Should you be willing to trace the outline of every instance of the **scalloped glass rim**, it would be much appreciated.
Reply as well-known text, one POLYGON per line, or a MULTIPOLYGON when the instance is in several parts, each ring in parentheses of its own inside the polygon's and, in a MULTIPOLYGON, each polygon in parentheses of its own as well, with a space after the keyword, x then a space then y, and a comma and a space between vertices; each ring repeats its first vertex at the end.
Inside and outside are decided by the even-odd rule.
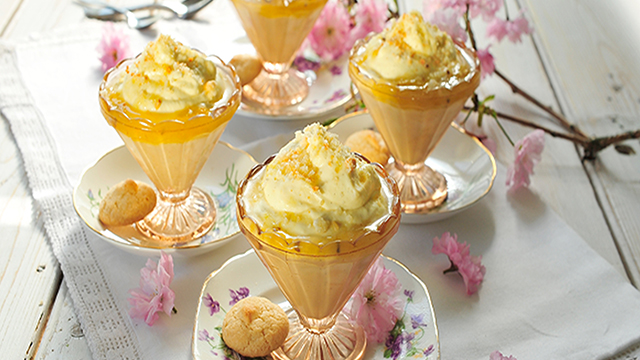
MULTIPOLYGON (((117 104, 111 102, 108 97, 103 97, 102 94, 109 81, 115 81, 111 77, 113 73, 119 72, 123 71, 122 67, 135 61, 143 53, 140 53, 134 57, 123 59, 115 66, 110 69, 104 74, 99 87, 99 97, 111 108, 121 106, 127 110, 120 113, 131 122, 139 121, 143 124, 150 126, 142 126, 138 127, 122 123, 119 125, 142 130, 148 128, 154 127, 160 129, 162 128, 164 124, 177 122, 182 124, 186 124, 190 121, 205 116, 214 116, 225 111, 232 99, 239 97, 239 102, 241 99, 241 92, 240 79, 234 67, 224 62, 221 58, 216 55, 207 55, 199 50, 191 48, 196 51, 215 64, 217 69, 221 67, 230 74, 229 75, 238 86, 229 96, 225 101, 219 100, 207 108, 208 113, 198 113, 184 120, 172 118, 156 122, 151 122, 132 108, 127 103, 117 104), (129 114, 136 115, 135 117, 128 116, 129 114)), ((176 132, 185 131, 191 131, 201 126, 206 126, 206 124, 202 124, 187 129, 171 130, 176 132)))
MULTIPOLYGON (((427 88, 431 96, 436 97, 450 97, 454 88, 469 86, 475 82, 479 83, 480 79, 480 63, 476 53, 471 49, 467 48, 464 44, 454 40, 455 47, 459 50, 461 55, 471 67, 470 73, 452 85, 446 83, 442 83, 437 87, 429 89, 430 82, 420 84, 406 83, 394 83, 388 80, 380 79, 375 80, 375 83, 385 86, 376 90, 379 91, 388 87, 400 89, 400 93, 393 92, 388 94, 398 97, 412 97, 412 91, 423 93, 427 88)), ((366 37, 357 41, 350 52, 350 59, 365 51, 364 46, 375 34, 371 34, 366 37)), ((374 81, 371 75, 356 62, 350 62, 350 65, 354 67, 357 71, 366 81, 363 81, 363 85, 371 88, 374 81)))

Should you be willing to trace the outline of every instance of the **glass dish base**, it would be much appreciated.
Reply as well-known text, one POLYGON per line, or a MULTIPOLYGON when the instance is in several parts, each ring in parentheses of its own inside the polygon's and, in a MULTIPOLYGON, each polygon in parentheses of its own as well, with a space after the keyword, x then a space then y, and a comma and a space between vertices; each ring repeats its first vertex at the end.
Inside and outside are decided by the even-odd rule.
POLYGON ((304 75, 294 69, 290 69, 282 74, 272 74, 264 70, 250 83, 243 87, 243 101, 255 108, 262 108, 267 114, 277 114, 283 108, 295 105, 303 101, 307 96, 309 92, 309 86, 304 75))
POLYGON ((154 210, 142 220, 136 223, 137 229, 144 235, 158 241, 183 242, 198 238, 209 232, 215 222, 216 216, 216 209, 215 204, 211 197, 203 191, 197 188, 192 188, 188 197, 181 201, 175 202, 167 201, 159 198, 154 210))
POLYGON ((390 176, 395 180, 399 188, 401 203, 401 208, 403 213, 425 213, 430 211, 442 204, 447 198, 448 194, 446 178, 441 174, 423 163, 415 165, 404 165, 392 160, 387 164, 386 169, 390 176))
POLYGON ((366 335, 363 329, 358 325, 350 322, 344 313, 340 313, 337 318, 334 326, 323 332, 318 332, 307 329, 302 325, 296 312, 292 309, 287 312, 290 326, 289 334, 283 345, 271 354, 272 358, 278 360, 319 360, 323 359, 340 360, 357 360, 363 358, 366 347, 366 335))

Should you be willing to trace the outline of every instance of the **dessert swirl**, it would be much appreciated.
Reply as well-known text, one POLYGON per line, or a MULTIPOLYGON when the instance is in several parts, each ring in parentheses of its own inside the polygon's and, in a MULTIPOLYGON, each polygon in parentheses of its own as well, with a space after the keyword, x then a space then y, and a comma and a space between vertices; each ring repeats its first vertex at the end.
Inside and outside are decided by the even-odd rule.
POLYGON ((328 132, 319 124, 308 125, 302 132, 296 132, 295 139, 285 146, 248 186, 243 199, 246 211, 262 228, 277 232, 282 232, 291 237, 302 236, 321 239, 325 241, 333 239, 339 234, 350 234, 371 227, 385 219, 391 212, 391 190, 376 171, 376 165, 371 164, 354 154, 338 140, 336 135, 328 132))
POLYGON ((425 22, 420 14, 416 11, 405 14, 390 27, 371 37, 365 45, 359 48, 353 59, 363 71, 373 78, 382 79, 392 84, 417 86, 423 89, 432 90, 440 88, 451 88, 465 80, 472 73, 468 62, 457 48, 451 37, 433 25, 425 22))

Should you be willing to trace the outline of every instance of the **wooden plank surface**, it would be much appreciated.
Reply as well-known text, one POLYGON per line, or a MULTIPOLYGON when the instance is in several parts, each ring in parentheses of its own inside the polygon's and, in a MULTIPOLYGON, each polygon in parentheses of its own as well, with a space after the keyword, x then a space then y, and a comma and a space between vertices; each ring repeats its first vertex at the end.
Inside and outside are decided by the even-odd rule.
POLYGON ((22 1, 20 0, 4 0, 0 2, 0 37, 4 36, 4 32, 7 25, 9 24, 16 13, 22 1))
POLYGON ((68 292, 67 286, 63 282, 58 293, 50 314, 48 324, 42 336, 40 345, 34 358, 40 360, 54 359, 77 360, 86 360, 91 358, 91 353, 80 324, 75 314, 72 301, 68 292))
POLYGON ((50 309, 58 289, 61 278, 61 274, 57 262, 46 240, 40 215, 34 211, 21 160, 14 141, 9 131, 7 122, 1 119, 0 127, 0 249, 0 302, 0 357, 7 359, 31 358, 37 349, 41 334, 46 325, 50 309))
MULTIPOLYGON (((583 167, 580 157, 573 144, 567 141, 546 136, 546 143, 541 162, 536 166, 530 190, 520 191, 514 195, 514 210, 517 209, 519 198, 530 196, 541 199, 550 206, 595 250, 617 269, 620 274, 626 277, 626 272, 608 227, 607 222, 594 195, 593 188, 583 167)), ((495 58, 496 67, 512 81, 543 103, 552 107, 557 111, 561 110, 557 100, 557 91, 565 91, 556 87, 547 76, 547 71, 541 61, 540 52, 549 53, 538 38, 538 33, 545 30, 536 25, 533 37, 524 37, 522 43, 513 44, 507 41, 492 45, 491 51, 495 58)), ((494 94, 496 99, 488 104, 496 110, 558 129, 550 119, 548 115, 521 97, 513 94, 510 88, 496 75, 484 79, 478 91, 481 98, 494 94)), ((484 126, 490 137, 498 143, 497 159, 506 166, 512 162, 514 157, 513 148, 492 119, 485 117, 484 126)), ((532 129, 501 120, 514 142, 526 135, 532 129)), ((472 23, 479 41, 479 48, 485 48, 489 43, 484 36, 486 30, 482 21, 472 23)), ((507 5, 513 15, 521 5, 515 1, 507 1, 507 5)))
MULTIPOLYGON (((586 132, 594 136, 602 136, 620 132, 640 129, 640 24, 637 19, 640 12, 640 2, 616 0, 603 2, 598 0, 569 0, 565 1, 543 0, 526 0, 527 5, 537 26, 542 45, 549 56, 545 58, 545 65, 560 96, 560 104, 568 117, 586 132)), ((611 149, 604 150, 595 162, 585 164, 588 172, 593 181, 598 198, 606 215, 611 230, 628 268, 629 275, 636 286, 640 285, 640 224, 637 219, 640 212, 640 148, 638 140, 630 140, 625 143, 632 146, 638 155, 632 156, 623 156, 611 149)))
MULTIPOLYGON (((0 292, 3 296, 0 305, 0 352, 4 359, 30 359, 35 357, 43 331, 47 327, 52 306, 57 296, 62 275, 57 262, 45 237, 42 223, 38 213, 34 211, 30 192, 18 150, 6 121, 2 119, 0 123, 0 200, 0 230, 0 245, 4 251, 0 252, 0 292)), ((31 33, 45 31, 61 25, 70 17, 81 18, 83 14, 73 11, 71 3, 67 0, 33 1, 2 0, 0 4, 0 29, 3 39, 17 40, 27 38, 31 33)))

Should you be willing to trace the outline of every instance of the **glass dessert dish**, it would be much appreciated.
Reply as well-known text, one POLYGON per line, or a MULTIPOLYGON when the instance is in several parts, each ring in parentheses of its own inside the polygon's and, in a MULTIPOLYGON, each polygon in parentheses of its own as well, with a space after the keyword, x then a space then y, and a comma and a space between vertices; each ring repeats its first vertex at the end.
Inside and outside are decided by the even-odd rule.
POLYGON ((393 158, 385 168, 398 184, 402 205, 402 211, 406 213, 418 213, 427 212, 441 204, 447 198, 447 189, 446 180, 443 175, 425 165, 425 161, 438 143, 467 100, 473 93, 480 83, 480 73, 479 62, 475 53, 456 42, 455 47, 461 60, 469 66, 469 72, 461 78, 450 77, 434 85, 433 81, 424 83, 416 82, 411 79, 403 79, 399 81, 386 80, 367 70, 363 64, 367 56, 365 48, 372 36, 355 43, 350 56, 348 71, 393 158))
MULTIPOLYGON (((290 323, 289 335, 282 347, 270 354, 276 359, 282 360, 293 359, 361 359, 366 347, 366 335, 361 327, 350 322, 347 316, 341 311, 373 263, 396 232, 400 223, 400 204, 397 187, 394 182, 380 165, 371 163, 375 169, 372 176, 379 178, 380 188, 374 191, 384 198, 384 211, 372 221, 356 221, 354 226, 339 225, 333 220, 330 225, 337 229, 333 235, 292 235, 282 227, 263 226, 249 204, 256 193, 254 189, 276 156, 272 156, 263 163, 253 168, 239 186, 237 196, 237 217, 241 230, 292 307, 288 314, 290 323)), ((305 215, 288 212, 285 216, 298 225, 303 224, 303 228, 307 227, 305 222, 299 219, 305 215)), ((366 159, 358 157, 367 163, 366 159)))
POLYGON ((118 132, 126 147, 156 187, 158 195, 158 200, 154 210, 143 219, 135 224, 138 231, 155 240, 162 241, 182 242, 195 239, 207 233, 215 223, 216 215, 215 204, 208 194, 201 190, 192 186, 224 130, 227 124, 239 106, 241 99, 241 87, 234 69, 214 56, 204 56, 216 66, 218 77, 216 81, 223 83, 222 97, 214 102, 188 106, 175 112, 164 112, 142 111, 133 106, 112 91, 124 72, 128 72, 136 58, 125 60, 105 74, 99 93, 101 111, 106 120, 118 132))
POLYGON ((305 76, 300 72, 290 68, 296 53, 303 41, 309 33, 322 10, 327 0, 232 0, 246 33, 256 50, 262 62, 262 71, 253 81, 243 87, 243 100, 257 111, 270 115, 277 115, 282 108, 300 103, 308 95, 309 87, 305 76))

